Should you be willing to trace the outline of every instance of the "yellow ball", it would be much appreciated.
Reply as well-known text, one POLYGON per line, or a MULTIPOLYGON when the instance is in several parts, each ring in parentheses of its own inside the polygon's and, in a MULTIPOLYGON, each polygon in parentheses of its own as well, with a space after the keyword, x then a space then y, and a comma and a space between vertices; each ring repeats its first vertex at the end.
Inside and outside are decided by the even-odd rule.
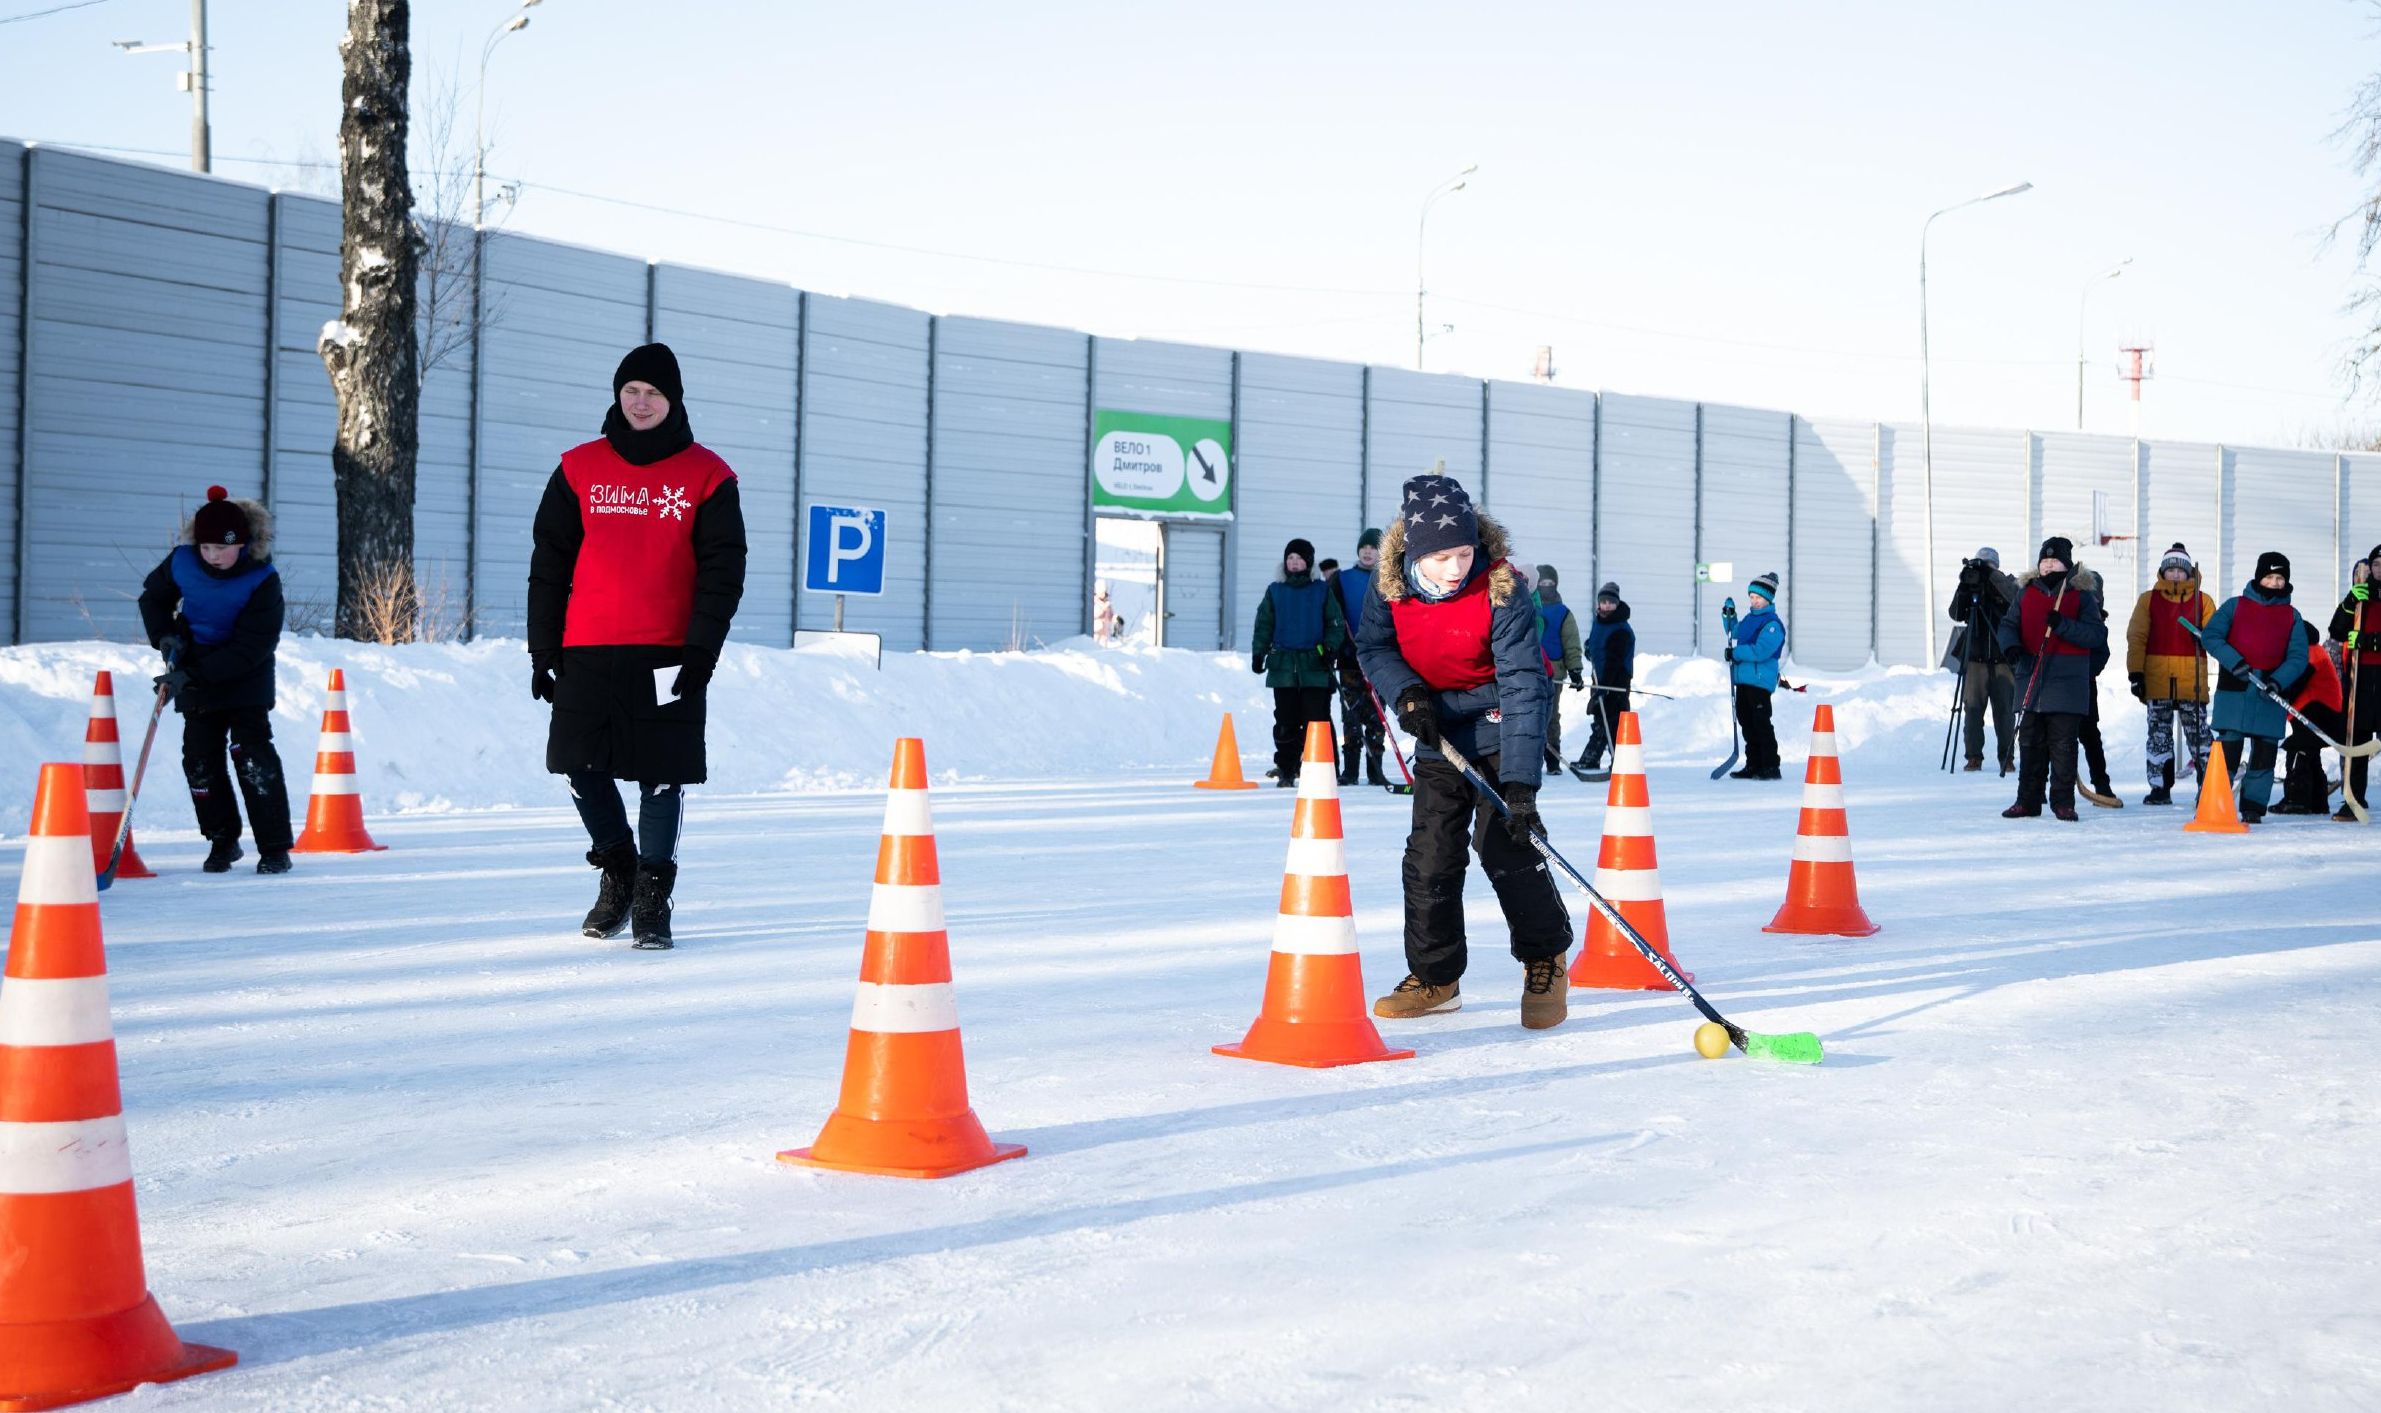
POLYGON ((1698 1054, 1707 1059, 1721 1057, 1730 1047, 1731 1041, 1727 1030, 1719 1024, 1707 1022, 1697 1028, 1694 1034, 1693 1043, 1698 1054))

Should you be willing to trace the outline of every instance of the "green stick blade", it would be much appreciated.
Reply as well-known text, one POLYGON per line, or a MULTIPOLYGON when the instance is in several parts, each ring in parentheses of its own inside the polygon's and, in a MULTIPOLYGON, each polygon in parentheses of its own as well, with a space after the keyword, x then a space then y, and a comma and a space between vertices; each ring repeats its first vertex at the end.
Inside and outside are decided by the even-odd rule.
POLYGON ((1771 1035, 1747 1031, 1744 1035, 1743 1051, 1749 1058, 1801 1064, 1819 1064, 1823 1057, 1821 1043, 1816 1035, 1809 1033, 1771 1035))

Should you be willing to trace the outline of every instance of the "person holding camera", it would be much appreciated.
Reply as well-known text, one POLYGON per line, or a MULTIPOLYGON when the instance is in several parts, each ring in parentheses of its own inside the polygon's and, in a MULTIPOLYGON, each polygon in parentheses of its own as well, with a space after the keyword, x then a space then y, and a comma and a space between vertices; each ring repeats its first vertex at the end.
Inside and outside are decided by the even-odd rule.
POLYGON ((1962 627, 1945 657, 1962 671, 1965 771, 1980 771, 1983 765, 1984 709, 1989 702, 2001 776, 2014 770, 2014 733, 2015 675, 1999 645, 1997 629, 2019 592, 2015 579, 2001 570, 1998 550, 1986 545, 1963 563, 1948 615, 1962 627))

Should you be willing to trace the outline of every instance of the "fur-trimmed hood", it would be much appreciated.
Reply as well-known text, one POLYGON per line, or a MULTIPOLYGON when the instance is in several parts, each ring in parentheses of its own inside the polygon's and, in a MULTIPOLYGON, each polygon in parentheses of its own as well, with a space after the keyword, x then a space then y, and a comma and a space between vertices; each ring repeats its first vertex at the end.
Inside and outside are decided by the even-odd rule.
MULTIPOLYGON (((254 564, 270 563, 274 544, 275 522, 272 513, 262 502, 248 498, 234 497, 227 502, 244 511, 249 523, 251 537, 247 545, 249 561, 254 564)), ((194 543, 194 514, 183 519, 177 543, 188 545, 194 543)))
MULTIPOLYGON (((2082 593, 2098 594, 2102 592, 2102 584, 2096 573, 2078 562, 2068 572, 2068 586, 2082 593)), ((2041 578, 2038 568, 2025 570, 2014 578, 2021 592, 2041 578)))
MULTIPOLYGON (((1512 601, 1521 590, 1521 579, 1508 560, 1511 542, 1503 526, 1484 510, 1476 510, 1480 539, 1479 556, 1492 566, 1487 573, 1492 604, 1501 607, 1512 601)), ((1393 603, 1412 596, 1413 590, 1403 574, 1406 555, 1406 523, 1402 514, 1390 523, 1382 544, 1379 564, 1374 573, 1374 587, 1384 602, 1393 603)))

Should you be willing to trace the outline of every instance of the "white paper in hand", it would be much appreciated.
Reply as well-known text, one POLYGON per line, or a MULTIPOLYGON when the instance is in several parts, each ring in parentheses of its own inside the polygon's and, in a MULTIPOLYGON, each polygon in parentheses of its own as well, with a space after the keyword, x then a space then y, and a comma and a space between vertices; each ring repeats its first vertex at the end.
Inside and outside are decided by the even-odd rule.
POLYGON ((655 696, 657 704, 675 699, 679 695, 675 689, 675 684, 681 669, 675 666, 666 666, 655 669, 654 674, 655 696))

